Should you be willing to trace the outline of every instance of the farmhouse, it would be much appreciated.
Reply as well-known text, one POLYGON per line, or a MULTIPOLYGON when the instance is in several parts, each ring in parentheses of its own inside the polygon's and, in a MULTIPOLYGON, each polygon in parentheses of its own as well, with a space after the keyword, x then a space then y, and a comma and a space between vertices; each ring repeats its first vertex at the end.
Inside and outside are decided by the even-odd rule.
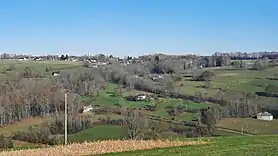
POLYGON ((272 121, 273 119, 273 115, 267 112, 262 112, 257 114, 257 119, 259 120, 272 121))
POLYGON ((147 96, 146 94, 139 94, 135 96, 135 100, 138 101, 145 100, 147 96))
POLYGON ((85 113, 90 111, 94 108, 91 106, 92 105, 83 107, 83 113, 85 113))

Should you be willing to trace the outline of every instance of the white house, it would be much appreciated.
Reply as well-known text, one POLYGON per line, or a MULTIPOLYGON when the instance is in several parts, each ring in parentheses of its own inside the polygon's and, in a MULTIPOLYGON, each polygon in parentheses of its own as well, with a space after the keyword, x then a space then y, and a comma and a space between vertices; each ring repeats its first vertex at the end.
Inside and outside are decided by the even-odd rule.
POLYGON ((92 105, 83 107, 83 113, 85 113, 90 111, 94 108, 91 106, 92 105))
POLYGON ((258 113, 257 115, 257 119, 259 120, 272 121, 273 119, 273 115, 265 111, 265 112, 258 113))
POLYGON ((146 94, 139 94, 135 96, 135 99, 136 101, 145 100, 147 96, 146 94))
POLYGON ((57 72, 52 72, 53 77, 54 76, 56 76, 60 75, 60 71, 55 71, 57 72))

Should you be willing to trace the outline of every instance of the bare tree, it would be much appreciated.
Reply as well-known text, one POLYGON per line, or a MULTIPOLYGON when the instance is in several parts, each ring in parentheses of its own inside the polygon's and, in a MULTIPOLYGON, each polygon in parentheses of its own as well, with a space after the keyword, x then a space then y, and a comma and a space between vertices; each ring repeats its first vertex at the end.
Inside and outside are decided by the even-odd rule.
POLYGON ((146 128, 148 124, 147 123, 145 119, 140 113, 141 112, 139 112, 135 110, 130 110, 132 111, 128 111, 126 117, 125 116, 125 121, 128 125, 128 134, 129 138, 134 139, 138 139, 142 133, 144 129, 145 126, 146 128))

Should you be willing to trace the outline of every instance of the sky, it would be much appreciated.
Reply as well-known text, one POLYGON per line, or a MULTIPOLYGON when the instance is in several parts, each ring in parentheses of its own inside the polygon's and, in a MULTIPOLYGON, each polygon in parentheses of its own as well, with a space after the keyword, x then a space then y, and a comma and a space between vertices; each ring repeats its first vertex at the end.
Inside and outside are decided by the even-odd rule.
POLYGON ((278 0, 44 0, 2 0, 0 3, 0 52, 10 52, 24 54, 40 55, 47 54, 57 54, 82 55, 90 53, 91 55, 102 53, 108 55, 127 56, 135 56, 153 53, 180 54, 191 54, 210 55, 215 52, 238 52, 278 51, 278 0))

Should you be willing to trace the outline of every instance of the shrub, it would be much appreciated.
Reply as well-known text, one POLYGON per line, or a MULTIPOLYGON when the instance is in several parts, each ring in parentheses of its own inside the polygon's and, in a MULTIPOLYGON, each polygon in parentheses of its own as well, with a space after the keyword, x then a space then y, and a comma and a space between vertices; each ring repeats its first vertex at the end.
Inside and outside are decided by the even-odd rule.
POLYGON ((11 139, 7 137, 3 136, 5 135, 0 135, 0 149, 4 149, 13 148, 14 146, 14 145, 11 139))

